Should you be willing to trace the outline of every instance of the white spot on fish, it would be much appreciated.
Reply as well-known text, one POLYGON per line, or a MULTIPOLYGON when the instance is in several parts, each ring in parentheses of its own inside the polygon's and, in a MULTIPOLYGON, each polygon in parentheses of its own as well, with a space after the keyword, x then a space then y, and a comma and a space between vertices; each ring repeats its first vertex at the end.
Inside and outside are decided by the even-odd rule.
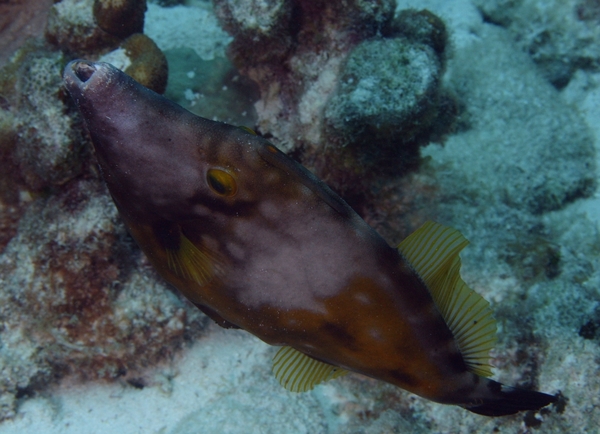
POLYGON ((271 201, 262 201, 259 206, 259 211, 264 218, 268 220, 279 220, 281 217, 281 207, 275 204, 271 201))
POLYGON ((227 253, 228 252, 230 256, 237 260, 238 260, 242 261, 246 259, 246 253, 245 249, 238 244, 231 242, 230 242, 226 244, 227 253))

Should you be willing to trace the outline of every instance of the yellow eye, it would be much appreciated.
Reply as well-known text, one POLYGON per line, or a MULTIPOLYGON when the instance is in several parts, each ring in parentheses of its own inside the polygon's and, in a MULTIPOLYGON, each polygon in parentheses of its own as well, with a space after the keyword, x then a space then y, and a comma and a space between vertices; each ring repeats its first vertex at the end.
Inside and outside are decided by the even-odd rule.
POLYGON ((234 196, 237 192, 237 185, 235 180, 233 176, 227 172, 221 169, 217 169, 213 168, 208 170, 207 175, 207 182, 211 189, 216 193, 221 196, 228 197, 234 196))

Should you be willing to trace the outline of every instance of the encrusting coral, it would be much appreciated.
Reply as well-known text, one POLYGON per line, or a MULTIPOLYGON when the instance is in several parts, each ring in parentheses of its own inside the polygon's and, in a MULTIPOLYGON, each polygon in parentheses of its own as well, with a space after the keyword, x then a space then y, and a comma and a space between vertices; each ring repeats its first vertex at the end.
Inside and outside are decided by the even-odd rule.
POLYGON ((93 12, 93 0, 61 0, 53 5, 49 13, 45 36, 47 41, 52 45, 75 56, 98 52, 116 46, 122 38, 110 34, 100 28, 96 23, 93 12))
POLYGON ((74 125, 78 122, 75 117, 65 116, 67 109, 61 100, 61 88, 60 73, 64 59, 62 53, 50 50, 41 44, 32 41, 24 46, 0 72, 0 92, 3 96, 5 106, 0 116, 12 116, 12 121, 6 127, 4 138, 8 140, 11 136, 7 130, 14 130, 13 143, 5 142, 2 146, 11 156, 11 163, 17 167, 21 177, 31 191, 39 191, 63 184, 79 175, 82 169, 81 157, 86 151, 81 130, 74 125))
POLYGON ((336 147, 327 150, 338 155, 343 152, 354 151, 353 159, 366 169, 376 165, 381 169, 397 171, 418 159, 418 145, 425 142, 429 135, 439 107, 439 82, 443 64, 433 48, 402 37, 370 39, 360 43, 349 55, 341 72, 336 90, 327 103, 324 114, 326 129, 325 139, 336 147))
POLYGON ((284 150, 290 152, 332 186, 354 205, 361 206, 350 198, 368 196, 373 182, 372 173, 399 176, 403 167, 418 163, 418 145, 425 143, 432 131, 444 131, 433 126, 440 118, 447 122, 447 117, 438 117, 441 107, 448 113, 447 98, 441 98, 440 78, 444 69, 446 34, 443 22, 430 12, 410 10, 394 19, 395 2, 387 0, 372 2, 358 0, 347 3, 321 1, 283 0, 239 2, 220 0, 215 2, 215 11, 223 26, 234 38, 229 48, 229 56, 240 71, 258 84, 262 98, 256 105, 258 117, 257 129, 284 150))
POLYGON ((60 0, 51 8, 46 31, 46 38, 54 45, 62 49, 77 54, 88 54, 113 47, 121 41, 135 33, 143 33, 144 16, 146 9, 146 0, 60 0))

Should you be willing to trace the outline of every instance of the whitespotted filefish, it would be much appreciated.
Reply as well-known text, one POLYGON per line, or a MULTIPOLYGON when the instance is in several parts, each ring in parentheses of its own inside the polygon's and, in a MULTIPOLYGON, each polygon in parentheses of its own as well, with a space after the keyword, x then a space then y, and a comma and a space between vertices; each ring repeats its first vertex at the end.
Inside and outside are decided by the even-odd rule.
POLYGON ((275 355, 273 372, 282 385, 292 391, 308 391, 319 383, 352 371, 390 383, 438 403, 458 405, 478 414, 497 416, 538 409, 555 401, 557 396, 506 386, 490 379, 489 353, 496 339, 496 325, 488 303, 461 280, 459 252, 469 243, 458 231, 429 221, 394 249, 318 178, 251 130, 201 118, 144 87, 110 64, 77 60, 66 65, 63 82, 80 110, 90 133, 101 172, 127 228, 158 272, 220 326, 242 328, 269 344, 283 347, 275 355))

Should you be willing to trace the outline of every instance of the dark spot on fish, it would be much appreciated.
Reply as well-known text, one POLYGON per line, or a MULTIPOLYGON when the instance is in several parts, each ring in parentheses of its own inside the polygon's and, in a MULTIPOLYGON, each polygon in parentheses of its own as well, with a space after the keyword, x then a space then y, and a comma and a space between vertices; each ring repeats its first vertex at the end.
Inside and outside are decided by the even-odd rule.
POLYGON ((394 371, 390 371, 391 376, 397 380, 401 384, 408 385, 406 386, 416 385, 417 383, 414 378, 410 375, 406 373, 399 370, 392 370, 394 371))
POLYGON ((166 221, 161 221, 161 222, 153 226, 153 231, 157 239, 163 248, 177 251, 179 249, 180 241, 179 231, 179 227, 170 222, 166 221))
POLYGON ((329 335, 338 341, 344 342, 347 347, 352 347, 355 343, 355 339, 345 328, 335 324, 329 322, 325 322, 320 328, 320 332, 325 333, 329 335))
POLYGON ((413 311, 420 310, 425 311, 431 309, 431 305, 434 303, 429 291, 424 291, 423 289, 426 285, 413 268, 408 263, 405 258, 401 257, 398 269, 401 271, 395 275, 398 282, 399 287, 405 288, 403 293, 407 303, 410 303, 410 309, 413 311))
POLYGON ((449 367, 456 372, 460 373, 464 372, 468 370, 468 368, 461 353, 459 352, 455 352, 448 357, 447 362, 449 367))

